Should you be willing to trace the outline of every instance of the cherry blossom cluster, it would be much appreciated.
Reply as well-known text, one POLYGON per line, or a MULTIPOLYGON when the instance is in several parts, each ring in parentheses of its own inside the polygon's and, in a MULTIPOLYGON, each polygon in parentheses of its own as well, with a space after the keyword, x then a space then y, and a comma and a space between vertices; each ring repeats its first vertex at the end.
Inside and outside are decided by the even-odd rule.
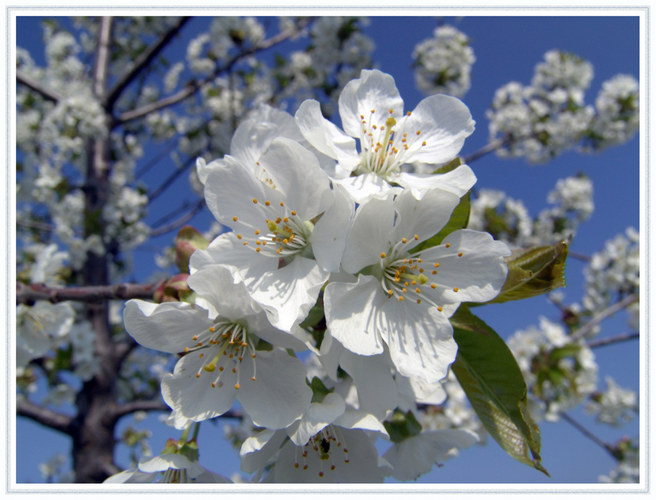
POLYGON ((476 59, 473 50, 469 44, 469 38, 463 33, 451 25, 442 25, 434 29, 433 36, 422 41, 415 46, 412 56, 414 60, 416 86, 427 95, 441 93, 459 97, 463 97, 471 86, 470 76, 472 67, 476 59))
MULTIPOLYGON (((456 206, 477 180, 468 165, 460 165, 438 174, 419 174, 415 165, 435 170, 454 159, 475 126, 467 107, 456 98, 439 95, 428 97, 407 113, 392 77, 377 70, 363 70, 359 77, 346 84, 338 99, 342 130, 323 117, 318 100, 305 100, 294 116, 262 105, 235 130, 228 155, 208 163, 200 157, 196 167, 207 205, 220 224, 230 229, 190 256, 187 284, 194 294, 186 301, 156 303, 128 300, 123 314, 127 331, 143 346, 180 356, 173 371, 162 376, 162 396, 172 410, 170 424, 186 432, 196 423, 225 414, 237 401, 254 429, 241 437, 242 470, 257 479, 281 482, 377 482, 390 475, 401 480, 414 479, 479 438, 466 428, 422 429, 417 404, 442 404, 446 398, 445 383, 457 351, 449 318, 462 302, 486 302, 496 297, 506 279, 508 247, 485 232, 468 229, 454 230, 438 243, 431 240, 447 224, 456 206), (381 458, 375 443, 379 437, 392 443, 381 458)), ((142 474, 155 471, 152 462, 138 466, 142 474)))
POLYGON ((472 201, 470 218, 468 228, 487 231, 506 242, 512 247, 523 247, 548 245, 574 237, 580 224, 589 218, 594 210, 592 181, 584 175, 561 178, 547 195, 547 201, 550 205, 540 211, 537 216, 532 217, 522 201, 510 197, 502 191, 484 188, 478 191, 472 201))
POLYGON ((638 84, 632 76, 618 75, 604 83, 594 106, 585 103, 585 93, 593 78, 592 64, 573 54, 552 50, 546 53, 543 61, 536 65, 534 75, 530 85, 526 86, 518 82, 510 82, 497 90, 492 103, 492 109, 488 111, 490 138, 502 141, 502 147, 497 150, 497 154, 504 157, 524 157, 531 163, 541 163, 580 145, 582 151, 594 151, 629 140, 638 129, 638 84))

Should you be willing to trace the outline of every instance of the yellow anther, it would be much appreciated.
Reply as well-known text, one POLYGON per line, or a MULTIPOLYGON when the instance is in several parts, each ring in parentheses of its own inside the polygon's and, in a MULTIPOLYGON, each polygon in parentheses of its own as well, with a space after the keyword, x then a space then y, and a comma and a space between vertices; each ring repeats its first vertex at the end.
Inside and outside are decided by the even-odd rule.
POLYGON ((398 299, 400 301, 404 301, 404 297, 403 296, 399 296, 398 299))
POLYGON ((419 294, 420 292, 421 294, 421 290, 418 286, 415 290, 415 292, 419 294))
POLYGON ((388 289, 387 291, 388 295, 392 296, 393 295, 393 291, 392 289, 388 289))
POLYGON ((190 347, 185 347, 184 352, 187 353, 188 353, 190 349, 188 348, 190 347))
POLYGON ((238 219, 238 218, 239 217, 235 216, 231 219, 236 222, 238 219))
POLYGON ((431 271, 432 276, 433 275, 435 275, 438 273, 436 272, 438 271, 435 270, 431 271))
POLYGON ((381 259, 382 259, 386 258, 386 254, 385 252, 381 252, 380 255, 381 259))
POLYGON ((421 304, 422 300, 420 299, 418 299, 416 300, 417 304, 421 304))
POLYGON ((374 114, 375 113, 375 109, 371 109, 371 113, 374 114))
POLYGON ((457 255, 459 256, 457 257, 462 257, 463 256, 463 252, 459 252, 457 255))
POLYGON ((394 111, 393 109, 389 109, 388 111, 391 115, 394 111))
POLYGON ((270 201, 266 200, 268 201, 265 201, 265 205, 268 206, 270 206, 271 202, 270 204, 270 201))
POLYGON ((198 339, 198 335, 194 335, 192 338, 193 341, 197 341, 198 339))
POLYGON ((458 287, 454 287, 453 290, 454 292, 458 292, 459 290, 459 288, 458 287))
POLYGON ((292 210, 291 213, 292 216, 296 216, 297 215, 296 211, 292 210))
POLYGON ((444 309, 440 306, 437 307, 438 311, 442 312, 443 310, 444 309))
POLYGON ((259 235, 260 234, 260 230, 258 229, 257 228, 254 232, 255 235, 259 235))
POLYGON ((418 240, 419 239, 419 235, 415 234, 414 237, 415 240, 418 240))
POLYGON ((216 382, 212 382, 211 384, 212 388, 216 388, 216 382))
POLYGON ((423 141, 422 144, 422 146, 426 146, 427 145, 426 141, 423 141))
POLYGON ((200 377, 200 373, 196 373, 195 377, 198 378, 200 377))
POLYGON ((254 200, 252 200, 254 204, 257 204, 258 202, 259 201, 255 198, 252 199, 254 200))
POLYGON ((280 204, 281 207, 284 207, 284 201, 281 201, 280 204))
POLYGON ((450 248, 451 246, 451 244, 450 243, 446 243, 445 246, 446 248, 450 248))
POLYGON ((413 113, 410 111, 409 111, 405 114, 408 116, 409 116, 413 113))
POLYGON ((251 381, 254 381, 252 382, 256 381, 256 377, 254 375, 252 378, 251 376, 251 381))
POLYGON ((288 217, 284 217, 283 220, 285 223, 288 223, 289 221, 288 217))
POLYGON ((433 283, 430 285, 432 289, 436 289, 437 287, 438 286, 434 283, 433 283))
POLYGON ((407 291, 407 289, 406 288, 402 288, 402 290, 405 294, 407 291))
POLYGON ((440 263, 437 263, 437 261, 434 265, 435 269, 436 268, 440 267, 440 263))
POLYGON ((418 137, 421 133, 421 131, 419 130, 417 130, 416 134, 418 137))
POLYGON ((240 240, 242 239, 242 235, 241 234, 237 234, 237 239, 241 239, 240 240))
POLYGON ((259 248, 256 248, 256 252, 259 253, 261 251, 261 247, 257 247, 259 248))
POLYGON ((240 384, 238 383, 236 383, 234 387, 235 387, 236 390, 239 390, 240 388, 240 384))
POLYGON ((403 237, 405 238, 402 238, 402 243, 405 243, 403 244, 407 243, 407 238, 403 237))
POLYGON ((210 332, 215 332, 216 330, 217 329, 213 326, 210 326, 209 329, 210 332))

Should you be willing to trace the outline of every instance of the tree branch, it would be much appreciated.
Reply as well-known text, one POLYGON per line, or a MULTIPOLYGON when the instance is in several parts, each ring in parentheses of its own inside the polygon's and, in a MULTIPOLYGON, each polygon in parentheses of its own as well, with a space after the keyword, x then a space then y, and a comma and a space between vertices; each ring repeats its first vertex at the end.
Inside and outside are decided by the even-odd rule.
POLYGON ((105 105, 107 109, 111 110, 114 104, 124 90, 142 70, 150 64, 179 32, 184 25, 192 18, 190 17, 182 17, 175 26, 165 33, 149 48, 139 56, 128 70, 109 93, 106 99, 105 105))
POLYGON ((35 81, 23 72, 17 69, 16 74, 17 83, 22 84, 38 93, 43 97, 48 100, 52 101, 56 103, 62 100, 63 96, 56 92, 44 86, 40 83, 35 81))
POLYGON ((173 231, 177 229, 186 223, 195 215, 205 206, 205 202, 204 198, 198 201, 186 214, 182 216, 168 224, 155 229, 151 230, 150 235, 151 237, 155 237, 173 231))
POLYGON ((634 294, 629 294, 624 298, 602 311, 594 317, 587 323, 573 333, 572 338, 574 340, 580 339, 586 336, 591 330, 605 319, 609 317, 639 300, 638 296, 634 294))
POLYGON ((72 424, 73 418, 46 408, 40 406, 27 400, 22 400, 17 402, 17 415, 25 417, 54 430, 67 434, 71 434, 72 430, 72 424))
POLYGON ((17 282, 16 299, 16 304, 32 304, 38 300, 45 300, 55 303, 65 301, 98 302, 108 300, 125 300, 135 298, 152 299, 153 294, 161 282, 149 284, 141 284, 125 283, 114 285, 105 285, 59 288, 52 288, 42 284, 25 285, 17 282))
POLYGON ((563 412, 560 412, 559 415, 567 422, 579 431, 588 438, 594 442, 610 454, 613 458, 617 460, 617 456, 615 447, 605 442, 596 436, 583 426, 567 414, 563 412))
POLYGON ((633 332, 631 333, 625 333, 614 336, 609 338, 592 341, 587 344, 589 348, 594 348, 601 347, 627 341, 634 340, 639 338, 639 332, 633 332))
MULTIPOLYGON (((211 75, 199 81, 193 80, 187 83, 185 87, 176 93, 152 103, 143 106, 134 110, 128 111, 119 115, 113 126, 117 126, 136 119, 141 118, 151 113, 178 103, 194 94, 206 85, 210 83, 220 74, 231 69, 237 63, 244 58, 270 48, 285 41, 294 34, 290 31, 284 31, 264 41, 255 47, 246 50, 236 55, 224 65, 217 67, 211 75)), ((299 28, 302 28, 310 22, 310 18, 299 20, 299 28)))

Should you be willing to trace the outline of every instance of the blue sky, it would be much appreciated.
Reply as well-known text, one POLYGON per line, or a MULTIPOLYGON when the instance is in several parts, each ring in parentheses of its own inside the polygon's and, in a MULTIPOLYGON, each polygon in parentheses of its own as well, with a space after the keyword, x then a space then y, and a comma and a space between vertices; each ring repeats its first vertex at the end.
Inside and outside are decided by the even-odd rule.
MULTIPOLYGON (((549 49, 558 49, 575 53, 593 64, 595 76, 585 101, 592 104, 603 81, 621 72, 639 77, 639 22, 637 17, 467 17, 442 19, 468 35, 477 60, 473 68, 471 89, 463 98, 477 123, 476 131, 465 143, 462 154, 467 156, 485 145, 488 139, 486 112, 497 88, 512 80, 529 85, 534 67, 549 49)), ((582 172, 593 180, 595 211, 590 220, 583 224, 571 247, 572 251, 588 255, 601 249, 605 241, 624 231, 627 226, 639 227, 639 205, 640 187, 638 136, 625 144, 598 155, 586 155, 569 151, 547 165, 530 165, 520 159, 502 159, 489 155, 471 164, 478 178, 477 188, 495 188, 523 201, 534 216, 546 205, 546 196, 558 179, 582 172)), ((456 483, 478 482, 543 483, 594 482, 614 466, 614 461, 597 446, 565 423, 553 424, 542 422, 543 464, 551 474, 551 479, 511 459, 493 442, 462 451, 459 457, 421 478, 421 482, 456 483)), ((415 87, 411 66, 411 55, 415 44, 430 35, 437 22, 435 17, 372 17, 366 33, 374 39, 377 48, 372 57, 380 69, 393 75, 408 109, 412 109, 423 96, 415 87)), ((58 451, 67 452, 66 441, 29 422, 18 419, 17 481, 41 481, 37 465, 58 451)), ((479 310, 480 315, 502 336, 507 337, 516 330, 537 323, 539 314, 556 321, 559 313, 541 297, 516 304, 498 305, 479 310)), ((612 375, 619 384, 638 389, 638 343, 634 342, 595 350, 600 369, 600 385, 606 373, 612 375)), ((239 469, 238 456, 214 437, 222 435, 223 422, 216 425, 204 424, 200 430, 201 462, 211 469, 228 474, 239 469)), ((18 19, 18 45, 31 50, 43 51, 36 19, 18 19)), ((566 298, 571 301, 580 300, 583 264, 571 258, 567 268, 566 298)), ((183 200, 189 191, 180 183, 154 204, 148 220, 154 221, 171 208, 171 196, 183 200)), ((637 422, 619 430, 592 424, 590 428, 603 439, 613 443, 624 434, 637 438, 637 422)), ((144 279, 154 271, 153 251, 135 252, 137 268, 133 278, 144 279)), ((166 438, 176 435, 158 425, 151 443, 155 454, 161 449, 166 438)), ((619 318, 604 324, 601 336, 626 332, 625 323, 619 318)), ((195 18, 183 31, 184 41, 196 35, 207 20, 195 18)), ((205 214, 192 221, 200 230, 206 229, 211 216, 205 214)), ((592 419, 576 411, 573 416, 590 425, 592 419)), ((174 53, 184 53, 186 41, 171 48, 174 53)), ((173 238, 173 234, 158 239, 159 244, 167 244, 173 238)), ((127 463, 123 452, 118 458, 127 463)))

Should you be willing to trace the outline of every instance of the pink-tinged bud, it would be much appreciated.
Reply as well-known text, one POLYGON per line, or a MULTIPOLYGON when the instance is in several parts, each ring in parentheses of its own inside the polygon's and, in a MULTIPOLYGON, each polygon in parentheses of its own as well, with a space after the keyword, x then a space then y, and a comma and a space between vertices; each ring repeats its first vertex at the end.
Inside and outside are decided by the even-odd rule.
POLYGON ((176 264, 179 270, 184 273, 189 273, 189 260, 194 251, 198 249, 206 249, 210 243, 192 226, 184 226, 179 231, 175 239, 176 249, 176 264))
POLYGON ((186 283, 186 281, 189 275, 185 273, 181 273, 172 277, 157 288, 154 294, 154 299, 157 303, 176 301, 182 301, 184 300, 193 293, 186 283))

